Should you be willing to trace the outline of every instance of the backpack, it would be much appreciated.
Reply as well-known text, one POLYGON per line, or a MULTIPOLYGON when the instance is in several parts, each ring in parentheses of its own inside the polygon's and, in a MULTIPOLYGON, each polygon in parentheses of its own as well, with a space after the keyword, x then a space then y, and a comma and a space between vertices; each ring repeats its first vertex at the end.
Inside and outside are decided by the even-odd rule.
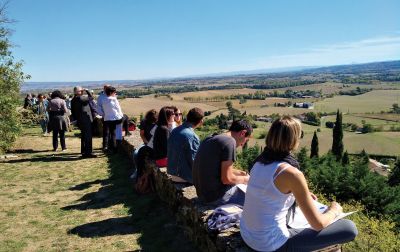
POLYGON ((140 194, 146 194, 155 191, 154 178, 152 173, 146 172, 144 174, 139 177, 134 187, 135 187, 136 192, 140 194))

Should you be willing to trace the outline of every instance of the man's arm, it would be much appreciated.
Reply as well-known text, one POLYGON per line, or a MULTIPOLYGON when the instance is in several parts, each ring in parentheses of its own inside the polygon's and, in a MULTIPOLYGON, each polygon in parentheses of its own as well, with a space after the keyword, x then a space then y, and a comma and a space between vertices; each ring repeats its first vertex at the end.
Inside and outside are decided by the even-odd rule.
POLYGON ((97 100, 97 110, 98 114, 102 116, 103 118, 104 114, 103 107, 102 108, 103 99, 103 95, 100 95, 97 100))
POLYGON ((233 166, 233 161, 229 160, 231 161, 222 161, 221 164, 221 182, 224 184, 232 185, 239 184, 247 184, 249 179, 249 175, 244 172, 238 172, 238 170, 234 169, 233 166))
POLYGON ((93 98, 91 92, 89 90, 85 89, 85 91, 88 96, 79 96, 80 101, 84 103, 88 103, 89 101, 93 100, 93 98))

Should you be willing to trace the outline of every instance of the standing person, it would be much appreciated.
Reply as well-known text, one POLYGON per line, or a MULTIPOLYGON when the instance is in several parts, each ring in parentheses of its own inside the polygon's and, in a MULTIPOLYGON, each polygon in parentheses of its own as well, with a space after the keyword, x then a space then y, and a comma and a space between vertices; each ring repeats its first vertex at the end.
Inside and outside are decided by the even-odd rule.
POLYGON ((48 102, 49 103, 42 94, 39 94, 38 97, 37 113, 39 117, 39 122, 41 126, 42 130, 44 136, 46 136, 48 131, 47 128, 49 120, 49 115, 47 110, 48 106, 48 102))
POLYGON ((107 126, 104 122, 104 112, 102 106, 103 103, 106 98, 107 100, 106 89, 111 86, 107 84, 106 83, 103 87, 103 90, 100 94, 97 99, 97 111, 100 116, 102 116, 102 121, 103 127, 102 134, 103 140, 102 144, 103 150, 104 151, 106 152, 108 149, 108 139, 110 139, 109 134, 110 134, 109 131, 108 124, 107 126))
POLYGON ((171 126, 174 121, 174 112, 172 108, 168 107, 164 107, 160 109, 157 123, 157 127, 155 130, 153 138, 153 148, 154 158, 158 167, 163 167, 167 166, 167 144, 171 129, 171 126))
POLYGON ((24 104, 23 108, 26 109, 32 106, 32 98, 31 94, 27 94, 24 100, 24 104))
POLYGON ((342 207, 334 201, 325 213, 320 213, 313 202, 314 196, 309 191, 305 177, 299 169, 299 164, 291 153, 298 148, 301 135, 301 125, 299 120, 289 116, 274 120, 266 138, 266 147, 261 155, 257 158, 252 170, 246 193, 246 197, 240 225, 241 236, 250 247, 258 251, 314 251, 334 245, 348 242, 354 239, 358 233, 353 221, 342 219, 330 224, 342 211, 342 207), (293 229, 287 227, 287 212, 296 201, 312 228, 293 229))
POLYGON ((158 114, 156 110, 155 109, 151 109, 146 113, 145 118, 141 121, 139 126, 140 132, 140 136, 143 141, 144 144, 147 145, 151 139, 152 137, 151 131, 156 125, 157 120, 158 118, 158 114))
POLYGON ((233 168, 233 164, 236 159, 236 148, 244 145, 248 140, 252 132, 252 126, 245 120, 242 120, 233 122, 227 133, 225 133, 206 138, 200 145, 193 164, 193 180, 196 191, 199 198, 203 203, 209 204, 215 206, 219 206, 224 204, 233 203, 240 205, 244 205, 244 193, 235 185, 240 184, 247 184, 249 177, 248 173, 233 168))
POLYGON ((51 99, 48 104, 47 110, 49 111, 50 123, 50 128, 53 132, 53 151, 56 151, 58 147, 58 137, 59 135, 62 151, 66 151, 65 137, 65 133, 68 129, 67 123, 64 116, 68 111, 64 98, 63 94, 58 90, 54 90, 56 91, 52 92, 51 99))
POLYGON ((92 144, 92 125, 93 119, 92 114, 89 103, 90 100, 93 99, 91 94, 88 90, 83 90, 83 88, 79 86, 74 87, 74 93, 75 95, 71 102, 71 110, 73 119, 77 121, 77 125, 81 131, 81 153, 83 158, 91 158, 98 157, 91 152, 93 151, 92 144), (83 93, 85 91, 88 96, 84 96, 83 93))
POLYGON ((71 104, 72 96, 67 96, 65 99, 66 106, 68 110, 68 112, 64 115, 67 123, 68 129, 68 131, 72 131, 70 116, 71 116, 71 104))
POLYGON ((71 110, 71 101, 73 97, 71 96, 73 95, 69 95, 66 99, 65 102, 66 100, 66 105, 69 110, 71 110))
POLYGON ((194 159, 200 144, 200 140, 194 131, 194 129, 202 125, 203 121, 204 113, 200 108, 193 108, 188 112, 186 122, 176 128, 172 131, 170 136, 168 140, 167 153, 168 162, 167 169, 167 173, 171 175, 174 182, 184 182, 193 183, 192 174, 192 168, 194 159))
POLYGON ((36 106, 38 102, 38 99, 35 94, 32 94, 32 100, 31 98, 32 106, 36 106))
POLYGON ((108 86, 105 91, 107 96, 102 102, 102 110, 104 114, 103 117, 105 125, 108 127, 111 139, 109 140, 107 135, 104 142, 112 144, 108 148, 115 153, 117 149, 116 127, 122 123, 123 114, 120 105, 117 99, 116 94, 117 93, 115 88, 111 86, 108 86))

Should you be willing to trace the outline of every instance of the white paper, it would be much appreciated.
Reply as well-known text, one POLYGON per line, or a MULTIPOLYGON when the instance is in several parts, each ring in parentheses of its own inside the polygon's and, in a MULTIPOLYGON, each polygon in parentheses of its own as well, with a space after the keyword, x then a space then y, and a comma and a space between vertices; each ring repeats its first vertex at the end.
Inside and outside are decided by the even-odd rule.
POLYGON ((246 193, 247 187, 247 185, 245 184, 236 184, 236 185, 239 189, 245 193, 246 193))
MULTIPOLYGON (((308 222, 306 218, 299 207, 297 206, 296 206, 294 218, 290 217, 288 225, 292 228, 298 228, 296 229, 307 228, 312 228, 308 222)), ((314 203, 320 213, 324 213, 328 208, 328 206, 316 201, 314 201, 314 203)), ((335 218, 331 223, 331 224, 337 221, 338 220, 343 218, 356 212, 357 211, 352 211, 354 212, 342 213, 335 218)))

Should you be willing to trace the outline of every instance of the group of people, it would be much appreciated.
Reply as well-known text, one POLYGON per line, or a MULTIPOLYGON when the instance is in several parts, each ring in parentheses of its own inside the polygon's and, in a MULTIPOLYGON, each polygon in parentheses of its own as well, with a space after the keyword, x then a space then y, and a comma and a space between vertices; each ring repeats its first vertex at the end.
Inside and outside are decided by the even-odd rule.
POLYGON ((53 151, 57 151, 58 147, 58 138, 59 138, 62 151, 67 150, 65 139, 65 133, 70 127, 70 123, 75 125, 81 130, 81 153, 83 158, 92 158, 97 156, 93 152, 92 140, 96 122, 95 118, 100 118, 103 125, 103 150, 106 151, 116 152, 118 144, 122 141, 123 127, 126 135, 130 135, 129 128, 129 117, 123 113, 116 96, 116 89, 109 85, 105 85, 96 102, 92 92, 79 86, 73 88, 74 95, 66 98, 59 90, 55 90, 47 97, 39 93, 38 99, 34 99, 34 95, 29 94, 25 97, 24 104, 24 108, 33 108, 39 118, 39 122, 45 135, 49 132, 53 131, 53 151))
POLYGON ((343 219, 333 222, 342 212, 342 207, 336 202, 332 202, 327 210, 322 213, 314 205, 315 195, 310 192, 305 178, 296 159, 291 153, 298 148, 302 133, 300 121, 293 117, 285 116, 273 122, 265 141, 266 147, 255 161, 249 173, 234 168, 234 163, 236 159, 236 149, 248 141, 252 133, 251 124, 245 120, 233 121, 227 132, 210 136, 201 141, 193 130, 202 125, 204 114, 200 108, 194 108, 189 111, 184 122, 175 128, 177 120, 181 122, 180 113, 176 113, 173 107, 163 107, 158 114, 156 110, 149 110, 140 126, 140 133, 145 146, 139 149, 138 167, 144 164, 140 161, 141 154, 146 153, 152 156, 158 167, 167 167, 167 172, 172 180, 177 183, 193 184, 199 200, 203 203, 216 207, 227 204, 235 204, 243 207, 243 211, 240 226, 241 235, 248 246, 258 251, 312 251, 338 244, 342 244, 353 240, 357 234, 357 229, 352 221, 343 219), (287 215, 293 212, 297 205, 300 208, 311 227, 303 229, 289 228, 287 215), (242 190, 240 184, 247 184, 247 190, 242 190))

